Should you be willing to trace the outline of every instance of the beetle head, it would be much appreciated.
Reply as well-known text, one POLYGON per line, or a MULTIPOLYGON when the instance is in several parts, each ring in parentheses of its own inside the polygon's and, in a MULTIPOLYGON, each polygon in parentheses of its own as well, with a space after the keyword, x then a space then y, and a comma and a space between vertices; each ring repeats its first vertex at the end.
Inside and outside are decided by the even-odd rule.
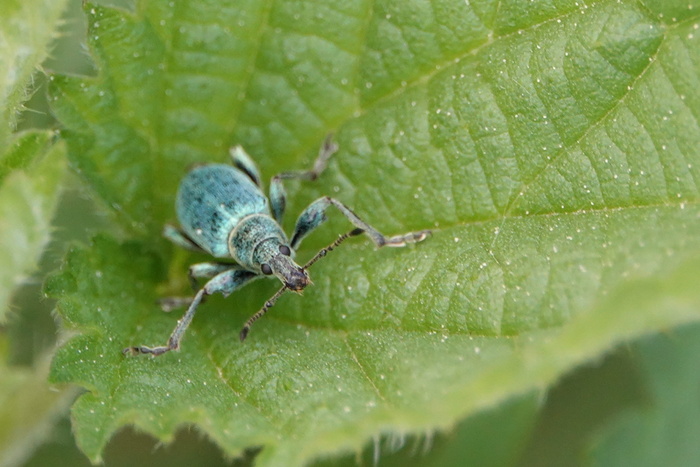
POLYGON ((261 272, 266 275, 274 274, 289 289, 296 292, 302 291, 305 287, 311 283, 308 273, 293 260, 291 256, 291 250, 289 246, 274 239, 270 239, 259 247, 259 259, 261 272))
POLYGON ((285 235, 280 226, 269 215, 255 214, 242 219, 231 232, 228 239, 230 255, 235 261, 246 269, 266 275, 275 275, 289 290, 300 292, 311 283, 307 272, 292 260, 293 251, 289 246, 285 235))

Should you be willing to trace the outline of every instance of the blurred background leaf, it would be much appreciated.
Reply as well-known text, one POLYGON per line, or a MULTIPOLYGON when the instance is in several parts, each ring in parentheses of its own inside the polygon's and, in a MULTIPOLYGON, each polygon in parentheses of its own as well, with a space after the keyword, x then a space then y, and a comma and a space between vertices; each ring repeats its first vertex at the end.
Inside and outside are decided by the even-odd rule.
POLYGON ((697 465, 700 461, 700 449, 697 440, 700 435, 700 376, 697 371, 700 360, 700 327, 696 324, 662 335, 644 339, 635 346, 635 360, 649 398, 647 403, 621 414, 596 436, 590 455, 591 464, 605 466, 625 464, 629 465, 650 466, 666 463, 686 466, 697 465))
POLYGON ((66 2, 60 1, 30 2, 10 1, 3 6, 3 13, 0 23, 0 258, 3 266, 0 276, 0 324, 5 320, 11 292, 36 268, 40 256, 49 239, 50 225, 57 202, 63 171, 63 145, 53 146, 51 132, 34 131, 15 133, 18 116, 32 90, 31 86, 34 75, 48 55, 49 45, 57 33, 59 16, 66 2))
POLYGON ((75 389, 50 390, 47 381, 49 356, 44 347, 30 341, 16 346, 15 338, 18 334, 16 325, 26 313, 13 302, 21 288, 37 281, 33 276, 52 234, 52 222, 61 192, 65 169, 65 145, 57 140, 53 130, 21 129, 19 116, 35 88, 34 79, 49 54, 49 45, 57 35, 60 16, 66 1, 39 1, 27 2, 11 0, 3 3, 0 19, 0 265, 0 427, 0 465, 18 465, 27 459, 49 434, 56 419, 63 415, 75 396, 75 389), (33 348, 26 356, 27 360, 13 358, 18 348, 33 348))

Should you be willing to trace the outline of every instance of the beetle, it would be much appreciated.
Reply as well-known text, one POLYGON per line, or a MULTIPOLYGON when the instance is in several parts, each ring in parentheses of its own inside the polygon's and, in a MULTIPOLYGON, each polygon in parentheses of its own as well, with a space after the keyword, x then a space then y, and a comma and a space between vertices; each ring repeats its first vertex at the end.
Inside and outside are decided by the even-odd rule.
POLYGON ((125 348, 122 353, 131 355, 142 354, 160 355, 179 348, 181 340, 198 307, 205 297, 218 292, 226 297, 250 282, 263 276, 276 276, 284 285, 244 325, 239 336, 241 341, 245 340, 252 324, 272 307, 277 299, 286 291, 301 292, 311 283, 307 268, 350 237, 364 233, 379 247, 387 246, 398 247, 424 240, 431 232, 424 230, 391 237, 385 236, 357 216, 352 210, 336 199, 324 195, 312 203, 300 214, 290 241, 281 226, 286 204, 286 195, 282 180, 296 179, 314 181, 323 172, 329 159, 338 149, 330 134, 325 140, 311 170, 280 173, 272 178, 269 189, 269 199, 263 194, 260 174, 254 162, 240 145, 230 149, 233 164, 206 164, 195 167, 181 180, 176 199, 176 210, 181 229, 166 224, 163 235, 179 247, 206 253, 218 259, 234 260, 234 263, 217 261, 194 264, 189 269, 190 280, 196 291, 197 279, 209 279, 193 298, 184 299, 176 297, 164 299, 160 303, 166 311, 181 305, 188 305, 187 310, 173 331, 166 345, 154 347, 134 346, 125 348), (354 229, 338 237, 332 244, 322 249, 302 267, 294 261, 295 252, 305 237, 327 219, 325 211, 333 205, 354 225, 354 229))

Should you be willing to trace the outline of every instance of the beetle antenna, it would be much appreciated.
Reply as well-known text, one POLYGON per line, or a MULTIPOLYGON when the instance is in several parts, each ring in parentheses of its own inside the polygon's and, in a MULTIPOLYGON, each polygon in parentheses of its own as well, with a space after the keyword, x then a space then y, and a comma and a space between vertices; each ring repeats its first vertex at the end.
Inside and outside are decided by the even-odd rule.
MULTIPOLYGON (((290 289, 285 286, 277 291, 272 297, 266 301, 263 307, 249 318, 244 325, 239 336, 242 343, 245 340, 249 332, 252 325, 272 308, 280 296, 281 296, 290 289)), ((318 253, 305 264, 302 269, 306 270, 309 268, 328 253, 337 247, 350 237, 362 234, 364 230, 360 228, 356 228, 351 231, 341 235, 332 243, 326 247, 321 249, 318 253)))
POLYGON ((351 231, 341 235, 332 243, 326 247, 322 249, 312 258, 304 265, 303 269, 306 270, 329 252, 337 247, 350 237, 355 236, 362 234, 364 230, 360 228, 356 228, 351 231))
POLYGON ((263 307, 249 318, 244 325, 239 336, 242 343, 245 340, 253 323, 263 316, 275 303, 279 297, 289 290, 286 286, 282 286, 270 299, 268 299, 265 303, 263 307))

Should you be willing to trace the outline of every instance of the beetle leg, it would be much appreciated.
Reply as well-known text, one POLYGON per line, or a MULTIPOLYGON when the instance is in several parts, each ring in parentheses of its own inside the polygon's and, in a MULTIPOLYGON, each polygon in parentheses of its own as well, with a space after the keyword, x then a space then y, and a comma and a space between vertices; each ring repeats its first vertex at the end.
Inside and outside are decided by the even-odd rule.
POLYGON ((253 160, 245 151, 241 146, 235 146, 229 150, 233 163, 238 169, 242 171, 259 187, 261 187, 261 179, 259 171, 253 160))
POLYGON ((171 225, 167 224, 164 227, 164 228, 162 233, 164 237, 172 242, 177 245, 185 249, 192 251, 201 252, 205 252, 199 246, 195 244, 193 240, 185 233, 181 230, 171 225))
MULTIPOLYGON (((197 279, 203 278, 210 279, 219 274, 225 271, 235 269, 243 269, 238 265, 229 263, 215 262, 205 262, 191 265, 189 269, 188 276, 193 290, 197 291, 198 287, 197 279)), ((161 298, 158 303, 163 311, 170 312, 175 309, 190 305, 193 300, 192 297, 173 296, 161 298)))
POLYGON ((358 217, 355 213, 342 203, 336 199, 325 196, 313 202, 298 218, 291 242, 291 248, 296 249, 304 238, 312 231, 325 222, 327 218, 325 214, 326 209, 330 206, 335 206, 356 227, 360 229, 371 238, 377 247, 387 246, 398 247, 404 246, 408 243, 415 243, 423 240, 432 232, 428 230, 417 231, 391 237, 386 237, 374 228, 358 217))
POLYGON ((155 347, 140 346, 128 347, 123 350, 124 355, 150 354, 157 356, 169 351, 179 349, 181 339, 192 320, 199 305, 206 296, 219 292, 226 296, 245 285, 253 279, 259 277, 257 274, 237 268, 233 268, 220 273, 207 282, 204 287, 200 289, 194 297, 184 316, 179 320, 168 341, 167 345, 155 347))
POLYGON ((338 150, 338 145, 332 141, 333 134, 328 134, 321 147, 311 170, 301 171, 283 172, 274 176, 271 181, 270 185, 269 196, 274 219, 281 225, 286 205, 286 193, 283 186, 283 180, 297 179, 311 181, 316 180, 320 174, 324 171, 330 158, 338 150))
POLYGON ((197 280, 203 278, 210 279, 223 272, 234 269, 243 270, 239 265, 235 264, 219 262, 204 262, 202 263, 197 263, 190 266, 188 272, 188 276, 193 289, 196 290, 198 285, 197 280))

